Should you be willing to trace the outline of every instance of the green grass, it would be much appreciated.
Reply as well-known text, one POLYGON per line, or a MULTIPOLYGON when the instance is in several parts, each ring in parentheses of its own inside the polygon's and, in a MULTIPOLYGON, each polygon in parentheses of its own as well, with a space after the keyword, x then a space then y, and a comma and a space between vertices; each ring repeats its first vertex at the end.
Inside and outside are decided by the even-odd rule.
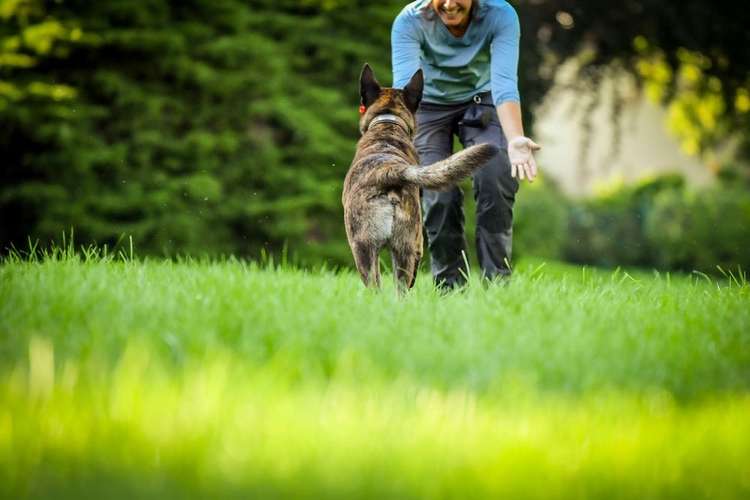
POLYGON ((239 262, 137 261, 97 257, 83 259, 61 252, 39 259, 8 258, 0 268, 0 497, 17 498, 744 498, 750 497, 750 287, 742 275, 718 282, 705 277, 637 272, 609 272, 528 261, 520 264, 510 285, 485 287, 474 278, 463 292, 441 297, 423 274, 412 292, 400 299, 390 284, 379 294, 365 289, 351 272, 300 270, 239 262))

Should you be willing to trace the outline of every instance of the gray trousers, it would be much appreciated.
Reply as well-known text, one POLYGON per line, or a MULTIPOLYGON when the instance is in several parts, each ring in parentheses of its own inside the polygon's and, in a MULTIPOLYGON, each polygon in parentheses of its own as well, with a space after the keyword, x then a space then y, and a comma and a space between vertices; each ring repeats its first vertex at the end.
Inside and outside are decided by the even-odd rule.
MULTIPOLYGON (((507 153, 507 142, 499 122, 495 108, 488 96, 479 105, 473 102, 451 105, 442 105, 422 102, 416 115, 417 131, 415 142, 420 158, 420 165, 428 165, 448 157, 453 151, 453 139, 455 134, 465 148, 477 143, 492 143, 500 146, 501 152, 473 174, 473 192, 476 203, 476 241, 477 255, 483 277, 491 279, 510 274, 509 264, 511 257, 512 235, 512 210, 519 182, 512 177, 510 163, 507 153), (478 112, 485 112, 486 125, 463 117, 476 116, 478 112)), ((425 226, 431 258, 431 268, 436 285, 451 288, 466 282, 463 274, 468 274, 462 253, 466 248, 464 229, 463 192, 458 186, 448 191, 422 190, 422 201, 425 226)))

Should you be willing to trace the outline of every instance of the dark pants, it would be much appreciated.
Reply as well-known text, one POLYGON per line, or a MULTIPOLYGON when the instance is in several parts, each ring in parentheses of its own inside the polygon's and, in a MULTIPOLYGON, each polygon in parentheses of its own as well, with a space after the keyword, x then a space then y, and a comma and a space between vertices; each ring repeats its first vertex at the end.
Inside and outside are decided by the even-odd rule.
MULTIPOLYGON (((428 165, 448 157, 453 151, 453 138, 456 134, 464 148, 479 143, 493 143, 501 148, 500 153, 473 174, 473 191, 476 204, 476 242, 477 254, 482 274, 485 278, 492 279, 510 274, 512 235, 512 209, 519 182, 511 176, 511 169, 507 151, 507 142, 490 99, 486 99, 480 105, 473 102, 453 105, 441 105, 422 102, 416 116, 418 126, 415 141, 422 165, 428 165), (486 125, 478 124, 469 125, 462 120, 469 109, 478 106, 489 114, 489 121, 486 125)), ((436 284, 447 287, 459 286, 465 282, 464 274, 468 274, 462 253, 467 248, 464 233, 463 191, 458 186, 448 191, 423 190, 422 202, 431 260, 432 273, 436 284)))

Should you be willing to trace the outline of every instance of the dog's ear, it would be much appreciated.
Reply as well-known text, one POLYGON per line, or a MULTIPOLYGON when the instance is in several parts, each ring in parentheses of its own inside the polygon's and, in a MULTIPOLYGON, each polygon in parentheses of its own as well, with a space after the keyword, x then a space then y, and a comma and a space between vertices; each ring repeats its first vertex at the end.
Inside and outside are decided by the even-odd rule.
POLYGON ((416 113, 422 98, 424 82, 422 69, 419 69, 412 77, 408 84, 404 87, 403 92, 405 103, 408 108, 412 113, 416 113))
POLYGON ((366 63, 362 70, 360 78, 360 88, 361 102, 365 107, 369 107, 378 97, 381 90, 381 86, 375 78, 374 74, 370 66, 366 63))

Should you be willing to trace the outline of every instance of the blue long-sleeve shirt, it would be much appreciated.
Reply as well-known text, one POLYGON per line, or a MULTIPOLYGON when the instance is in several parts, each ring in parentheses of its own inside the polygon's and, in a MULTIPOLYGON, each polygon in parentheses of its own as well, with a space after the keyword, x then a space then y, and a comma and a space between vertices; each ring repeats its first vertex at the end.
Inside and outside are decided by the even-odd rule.
POLYGON ((452 35, 436 14, 430 10, 431 0, 417 0, 407 5, 394 21, 391 34, 393 81, 393 88, 403 88, 418 69, 422 68, 425 80, 423 100, 427 102, 446 104, 465 102, 477 93, 491 90, 495 105, 508 101, 520 102, 517 79, 520 32, 518 16, 512 6, 503 0, 476 0, 478 9, 472 18, 465 34, 461 38, 452 35))

